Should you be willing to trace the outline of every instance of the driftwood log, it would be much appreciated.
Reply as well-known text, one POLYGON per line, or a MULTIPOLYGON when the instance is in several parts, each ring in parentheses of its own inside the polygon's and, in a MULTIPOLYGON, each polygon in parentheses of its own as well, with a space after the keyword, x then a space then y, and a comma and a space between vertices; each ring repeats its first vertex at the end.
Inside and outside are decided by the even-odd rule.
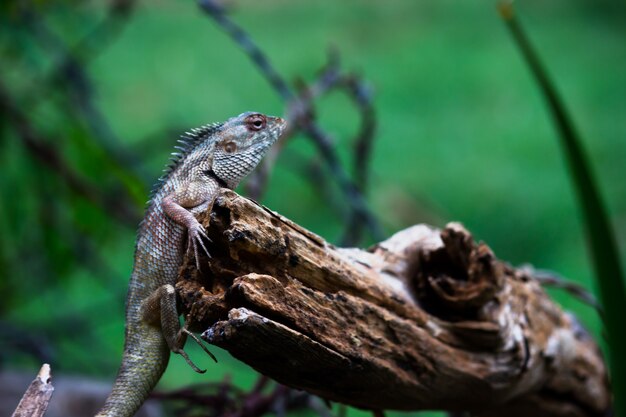
POLYGON ((338 248, 287 219, 229 190, 222 192, 209 212, 198 214, 212 241, 209 248, 212 258, 202 259, 200 272, 191 258, 181 268, 177 289, 188 321, 208 342, 224 348, 235 357, 281 383, 319 395, 323 398, 367 409, 470 411, 475 416, 604 416, 610 413, 611 399, 604 362, 597 345, 573 316, 564 312, 546 294, 527 270, 516 270, 496 258, 487 245, 475 242, 462 225, 451 223, 441 230, 423 224, 411 227, 366 250, 338 248))

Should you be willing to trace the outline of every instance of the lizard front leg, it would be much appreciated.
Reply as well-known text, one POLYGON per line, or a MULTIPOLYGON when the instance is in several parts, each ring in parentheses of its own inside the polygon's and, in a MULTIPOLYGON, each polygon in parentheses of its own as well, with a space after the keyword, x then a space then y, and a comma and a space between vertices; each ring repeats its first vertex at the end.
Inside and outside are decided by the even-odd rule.
MULTIPOLYGON (((212 183, 200 182, 191 182, 188 186, 177 192, 172 193, 164 197, 161 202, 161 206, 165 214, 176 223, 186 228, 188 237, 188 250, 193 250, 197 269, 200 270, 199 255, 199 245, 210 258, 210 256, 202 239, 209 239, 204 228, 195 217, 191 210, 198 211, 209 209, 213 202, 216 187, 212 183)), ((156 325, 160 325, 162 334, 170 350, 175 353, 180 354, 195 371, 201 373, 205 372, 197 367, 190 359, 183 349, 187 336, 191 336, 202 348, 209 355, 216 361, 216 359, 198 338, 187 329, 187 323, 181 328, 177 307, 175 289, 172 282, 157 288, 143 303, 142 308, 144 321, 156 325)))
POLYGON ((199 255, 199 245, 207 256, 211 257, 202 239, 210 241, 204 228, 195 217, 191 211, 185 207, 189 207, 197 211, 200 209, 207 209, 212 203, 212 199, 207 199, 203 201, 196 201, 199 199, 184 199, 181 202, 180 193, 173 193, 163 198, 161 205, 167 216, 180 225, 186 228, 188 236, 188 249, 193 251, 197 269, 200 270, 199 255))

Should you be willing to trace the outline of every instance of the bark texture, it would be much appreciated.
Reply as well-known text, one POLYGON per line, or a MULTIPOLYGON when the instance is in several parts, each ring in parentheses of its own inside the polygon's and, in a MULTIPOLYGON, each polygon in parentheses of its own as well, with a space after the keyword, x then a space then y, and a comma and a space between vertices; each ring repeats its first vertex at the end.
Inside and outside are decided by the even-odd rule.
POLYGON ((413 226, 366 250, 338 248, 280 215, 226 190, 219 195, 211 211, 199 215, 209 234, 212 259, 204 259, 198 272, 192 259, 185 261, 176 287, 193 328, 204 331, 202 338, 229 351, 232 355, 279 382, 336 401, 363 408, 371 409, 472 411, 473 415, 544 416, 602 416, 610 414, 610 394, 604 362, 597 345, 573 316, 564 312, 551 300, 528 272, 516 270, 496 258, 487 245, 476 242, 460 224, 452 223, 441 230, 425 225, 413 226))
POLYGON ((44 364, 41 368, 37 376, 32 382, 27 389, 11 417, 42 417, 46 411, 54 389, 50 381, 51 379, 50 367, 48 364, 44 364))

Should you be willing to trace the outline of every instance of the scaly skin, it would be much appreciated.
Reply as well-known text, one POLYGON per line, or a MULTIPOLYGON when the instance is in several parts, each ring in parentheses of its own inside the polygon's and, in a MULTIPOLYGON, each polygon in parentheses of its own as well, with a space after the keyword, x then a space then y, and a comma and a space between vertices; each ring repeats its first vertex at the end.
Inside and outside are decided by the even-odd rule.
POLYGON ((127 295, 125 342, 123 359, 111 393, 97 416, 129 417, 134 415, 159 380, 166 368, 171 351, 182 355, 194 370, 201 372, 189 359, 183 349, 187 334, 199 341, 184 328, 180 328, 174 287, 185 250, 192 250, 198 263, 198 250, 205 250, 203 240, 207 238, 203 228, 193 215, 210 208, 219 189, 223 187, 234 189, 242 179, 251 172, 285 128, 283 119, 249 112, 230 119, 222 124, 209 125, 192 131, 182 142, 181 154, 176 154, 173 163, 158 185, 139 229, 135 255, 135 261, 127 295))

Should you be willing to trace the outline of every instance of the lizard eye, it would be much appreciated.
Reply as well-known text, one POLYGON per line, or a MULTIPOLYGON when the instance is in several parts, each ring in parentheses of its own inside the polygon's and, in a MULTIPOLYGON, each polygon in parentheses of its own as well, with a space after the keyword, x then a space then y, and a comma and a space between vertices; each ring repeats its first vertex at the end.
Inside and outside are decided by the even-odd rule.
POLYGON ((258 131, 266 127, 266 117, 263 115, 259 114, 255 114, 248 117, 245 122, 248 128, 249 129, 253 131, 258 131))
POLYGON ((237 145, 233 142, 228 142, 223 145, 223 148, 226 153, 232 153, 236 152, 237 148, 237 145))

